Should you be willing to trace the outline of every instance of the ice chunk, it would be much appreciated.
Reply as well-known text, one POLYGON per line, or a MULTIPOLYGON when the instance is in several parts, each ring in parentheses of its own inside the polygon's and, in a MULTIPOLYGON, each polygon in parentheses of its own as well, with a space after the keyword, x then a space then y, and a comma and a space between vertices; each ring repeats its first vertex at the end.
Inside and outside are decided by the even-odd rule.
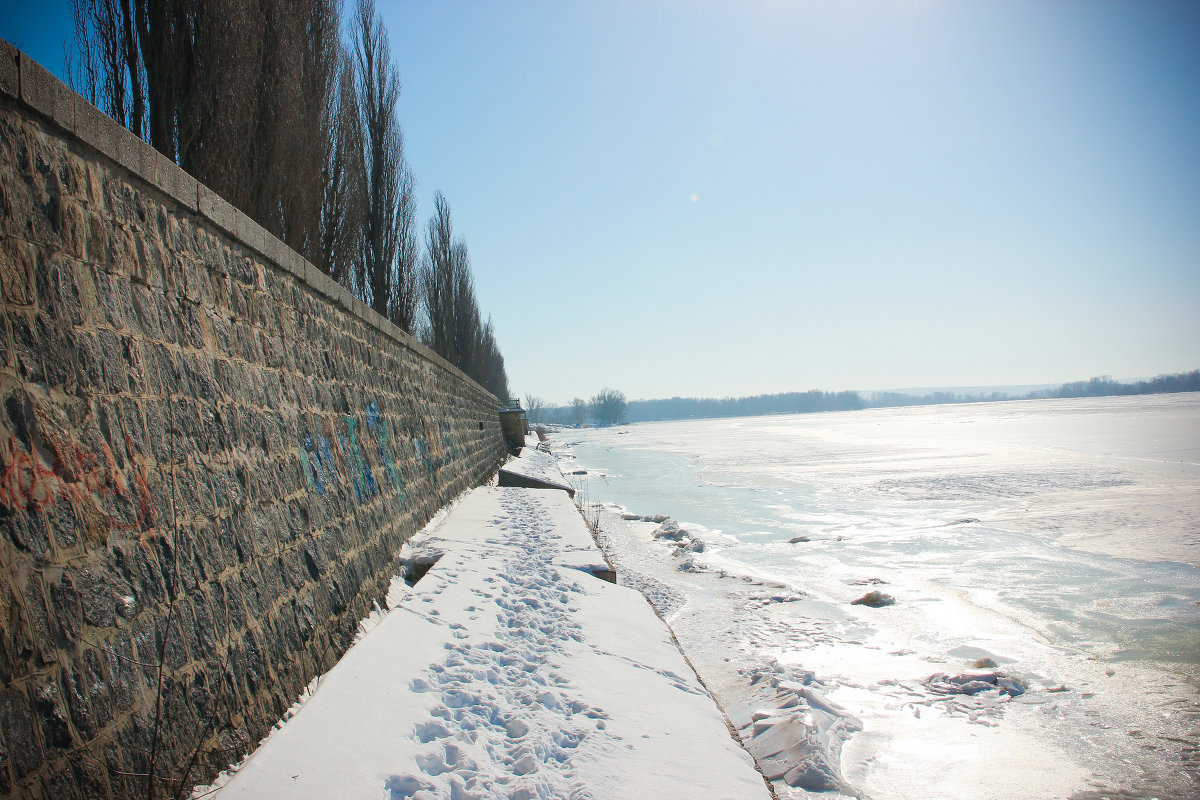
POLYGON ((678 541, 685 536, 685 532, 674 519, 669 518, 662 523, 652 532, 652 536, 656 539, 665 539, 673 541, 678 541))

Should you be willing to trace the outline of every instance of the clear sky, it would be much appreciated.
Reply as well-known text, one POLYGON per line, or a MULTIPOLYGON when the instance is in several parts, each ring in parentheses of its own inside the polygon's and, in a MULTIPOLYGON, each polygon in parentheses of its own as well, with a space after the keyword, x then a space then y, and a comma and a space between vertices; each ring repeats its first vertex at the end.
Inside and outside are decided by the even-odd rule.
MULTIPOLYGON (((1052 383, 1104 374, 1129 378, 1200 368, 1200 3, 901 0, 870 2, 666 2, 380 2, 403 83, 400 114, 425 216, 439 188, 451 202, 457 231, 469 241, 481 307, 492 315, 514 392, 562 403, 612 385, 632 398, 739 395, 796 390, 1052 383)), ((0 33, 58 72, 69 21, 63 0, 17 5, 5 1, 0 33)))

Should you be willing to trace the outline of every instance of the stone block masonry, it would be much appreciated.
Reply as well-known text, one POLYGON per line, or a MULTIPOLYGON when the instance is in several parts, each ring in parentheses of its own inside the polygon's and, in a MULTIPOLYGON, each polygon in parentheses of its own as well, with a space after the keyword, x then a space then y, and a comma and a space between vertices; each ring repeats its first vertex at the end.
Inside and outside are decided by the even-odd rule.
POLYGON ((452 497, 489 479, 505 454, 495 397, 360 303, 257 225, 74 94, 27 57, 0 41, 0 555, 0 797, 67 798, 143 797, 152 762, 164 797, 191 767, 188 783, 203 781, 260 739, 313 677, 330 668, 352 640, 357 622, 386 593, 401 545, 452 497))

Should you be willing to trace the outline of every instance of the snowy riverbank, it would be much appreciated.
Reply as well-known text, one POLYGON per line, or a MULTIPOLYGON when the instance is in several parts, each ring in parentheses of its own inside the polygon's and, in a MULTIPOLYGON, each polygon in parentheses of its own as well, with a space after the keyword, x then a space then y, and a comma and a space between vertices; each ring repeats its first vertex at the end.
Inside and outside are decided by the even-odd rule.
POLYGON ((783 798, 867 796, 875 800, 1099 800, 1103 798, 1193 798, 1200 783, 1200 702, 1195 685, 1200 584, 1196 554, 1197 404, 1192 398, 1120 398, 637 425, 631 428, 561 431, 550 440, 564 472, 574 476, 621 581, 651 597, 783 798))
POLYGON ((399 580, 371 628, 236 773, 219 781, 221 798, 493 798, 766 798, 770 795, 752 760, 731 736, 723 716, 682 655, 668 630, 639 593, 595 577, 609 568, 576 508, 563 491, 489 487, 471 492, 404 548, 411 579, 428 570, 412 587, 399 580))

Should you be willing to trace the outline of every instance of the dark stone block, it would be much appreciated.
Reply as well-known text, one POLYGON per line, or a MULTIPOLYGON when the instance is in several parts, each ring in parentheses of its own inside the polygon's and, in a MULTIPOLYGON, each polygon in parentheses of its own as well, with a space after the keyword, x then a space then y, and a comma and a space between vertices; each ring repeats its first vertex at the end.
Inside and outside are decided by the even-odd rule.
POLYGON ((222 680, 222 673, 219 663, 214 658, 205 661, 203 670, 185 680, 183 686, 184 697, 202 729, 207 729, 210 721, 215 720, 220 711, 223 691, 222 680))
POLYGON ((158 663, 160 655, 159 638, 160 620, 154 611, 143 611, 134 618, 128 629, 131 644, 134 649, 136 661, 141 665, 151 665, 141 667, 145 670, 145 674, 152 683, 155 676, 154 666, 158 663))
POLYGON ((192 616, 193 624, 187 631, 191 652, 198 658, 204 658, 211 657, 216 651, 217 640, 212 612, 205 594, 200 591, 188 598, 187 603, 192 616))
POLYGON ((92 740, 112 719, 113 709, 110 689, 104 677, 99 656, 93 650, 85 650, 78 661, 64 663, 62 670, 62 686, 73 725, 84 741, 92 740))
POLYGON ((213 359, 208 354, 187 354, 184 359, 184 365, 193 393, 193 397, 199 400, 212 402, 218 398, 220 393, 213 369, 213 359))
POLYGON ((21 592, 16 587, 6 581, 0 588, 0 685, 7 684, 11 679, 28 674, 35 647, 26 616, 22 610, 21 592))
POLYGON ((246 534, 245 521, 247 512, 240 507, 235 509, 231 516, 220 521, 222 545, 241 563, 245 563, 253 559, 253 545, 246 534))
MULTIPOLYGON (((97 275, 96 283, 97 297, 106 323, 117 330, 125 327, 125 308, 132 305, 132 297, 128 282, 117 276, 102 272, 97 275)), ((130 321, 134 326, 139 325, 135 314, 130 321)), ((140 332, 140 326, 134 330, 140 332)))
POLYGON ((10 758, 6 747, 2 738, 0 738, 0 794, 6 794, 11 791, 12 785, 9 770, 10 758))
POLYGON ((164 340, 170 343, 174 339, 166 339, 163 328, 163 323, 160 317, 160 308, 156 293, 148 287, 135 284, 131 288, 131 303, 138 326, 149 338, 160 340, 164 340))
POLYGON ((50 548, 50 544, 47 526, 43 515, 35 511, 29 513, 24 509, 13 509, 14 513, 5 522, 5 527, 10 539, 17 548, 29 553, 34 557, 35 561, 42 562, 50 548))
MULTIPOLYGON (((13 305, 22 306, 31 305, 34 301, 35 275, 40 275, 42 270, 37 269, 38 255, 36 248, 32 245, 19 239, 7 237, 0 241, 0 289, 5 302, 13 305)), ((4 190, 0 184, 0 193, 4 190)))
MULTIPOLYGON (((231 511, 239 507, 242 500, 241 487, 232 468, 218 464, 210 474, 211 488, 213 492, 216 512, 231 511)), ((222 546, 228 546, 229 542, 225 541, 222 546)))
POLYGON ((68 720, 69 714, 60 689, 56 683, 47 683, 38 687, 33 708, 41 728, 45 750, 49 758, 54 758, 61 754, 57 752, 69 749, 74 745, 68 720))
POLYGON ((250 693, 256 693, 267 678, 267 671, 262 646, 253 631, 248 631, 242 640, 243 644, 241 650, 244 659, 243 666, 243 676, 250 693))
POLYGON ((120 336, 125 369, 128 382, 128 391, 134 395, 145 395, 148 391, 147 374, 145 368, 141 345, 129 336, 120 336))
POLYGON ((145 781, 132 773, 144 768, 144 764, 135 761, 133 755, 139 746, 129 741, 128 729, 118 731, 118 739, 104 745, 104 760, 106 775, 110 785, 112 796, 116 798, 130 798, 143 797, 145 793, 145 781))
POLYGON ((76 784, 75 777, 70 769, 60 769, 51 773, 43 779, 45 786, 46 795, 57 800, 92 800, 81 793, 80 787, 76 784))
POLYGON ((195 618, 190 603, 185 600, 176 601, 169 615, 169 626, 164 624, 165 636, 165 664, 168 669, 174 671, 181 669, 191 658, 188 642, 191 634, 195 627, 195 618))
POLYGON ((143 682, 144 675, 140 667, 135 663, 137 659, 133 647, 132 634, 126 630, 122 630, 109 640, 99 654, 116 710, 126 710, 132 708, 148 685, 143 682))
POLYGON ((143 420, 143 415, 138 401, 128 397, 121 397, 119 407, 120 430, 122 435, 121 445, 128 450, 130 457, 144 458, 150 453, 149 440, 143 420))
POLYGON ((183 301, 175 299, 166 299, 165 304, 164 319, 169 319, 174 328, 174 333, 179 345, 184 347, 197 348, 204 346, 203 338, 193 306, 183 301))
POLYGON ((276 668, 280 665, 288 662, 294 652, 302 646, 303 640, 294 610, 290 604, 286 604, 277 609, 272 621, 276 629, 276 635, 267 644, 268 651, 276 668))
POLYGON ((215 581, 209 584, 208 594, 212 612, 213 635, 218 644, 224 642, 229 636, 229 620, 228 605, 225 593, 225 587, 215 581))
POLYGON ((304 555, 301 550, 293 548, 284 552, 280 559, 285 580, 289 589, 298 589, 308 584, 311 579, 305 563, 304 555))
POLYGON ((111 551, 115 565, 132 589, 132 594, 138 602, 148 606, 160 604, 166 601, 167 593, 163 578, 163 574, 154 555, 147 546, 140 543, 129 543, 113 547, 111 551))
POLYGON ((47 516, 49 527, 53 534, 55 545, 61 549, 68 549, 74 547, 78 540, 76 515, 72 506, 68 500, 64 499, 47 509, 47 516))
POLYGON ((270 509, 264 509, 260 507, 251 507, 247 515, 243 515, 243 519, 248 525, 248 532, 255 556, 268 556, 276 551, 276 543, 272 533, 273 529, 270 517, 270 509))
POLYGON ((80 750, 72 754, 69 760, 70 768, 76 784, 79 788, 83 797, 93 800, 110 797, 111 790, 103 762, 89 750, 80 750))
POLYGON ((235 631, 239 631, 245 628, 247 624, 247 608, 244 602, 245 592, 243 583, 240 579, 232 578, 224 584, 225 601, 230 627, 235 631))
POLYGON ((118 469, 123 469, 127 461, 128 455, 125 443, 125 437, 122 431, 119 409, 119 401, 113 400, 108 401, 100 400, 97 404, 95 415, 96 427, 104 442, 96 442, 97 447, 92 447, 93 451, 107 447, 118 469))
POLYGON ((41 360, 43 371, 43 381, 50 387, 60 388, 71 391, 77 382, 77 371, 70 344, 70 338, 61 327, 56 327, 48 315, 39 312, 36 323, 37 334, 40 338, 41 360))
POLYGON ((41 741, 35 726, 35 719, 25 695, 15 689, 0 690, 0 728, 4 733, 4 739, 13 776, 18 782, 39 766, 44 757, 41 741))
MULTIPOLYGON (((168 465, 174 462, 174 449, 171 437, 168 433, 167 407, 165 403, 156 399, 147 399, 140 402, 144 415, 146 434, 146 440, 150 453, 160 465, 168 465)), ((162 513, 168 513, 170 507, 164 507, 162 513)))
POLYGON ((335 615, 339 615, 345 612, 347 608, 347 599, 340 585, 336 579, 330 578, 323 584, 327 600, 331 613, 335 615))
POLYGON ((82 617, 80 599, 80 595, 73 584, 69 575, 64 575, 61 582, 49 584, 50 600, 54 610, 54 616, 61 634, 71 644, 79 641, 82 633, 82 617))
POLYGON ((41 588, 41 577, 34 573, 27 580, 24 592, 24 608, 33 638, 38 662, 45 665, 57 662, 58 654, 56 646, 57 638, 57 627, 46 607, 41 588))
POLYGON ((104 329, 97 331, 96 338, 103 363, 104 381, 102 385, 106 393, 115 395, 128 390, 129 386, 123 347, 120 340, 114 332, 104 329))
POLYGON ((8 316, 12 326, 13 343, 19 374, 25 380, 32 383, 45 383, 41 345, 42 340, 49 338, 50 334, 42 319, 32 315, 14 313, 8 316))
POLYGON ((48 265, 36 271, 39 303, 40 309, 48 313, 53 322, 69 326, 85 324, 88 320, 84 311, 74 267, 71 263, 56 259, 48 265))

